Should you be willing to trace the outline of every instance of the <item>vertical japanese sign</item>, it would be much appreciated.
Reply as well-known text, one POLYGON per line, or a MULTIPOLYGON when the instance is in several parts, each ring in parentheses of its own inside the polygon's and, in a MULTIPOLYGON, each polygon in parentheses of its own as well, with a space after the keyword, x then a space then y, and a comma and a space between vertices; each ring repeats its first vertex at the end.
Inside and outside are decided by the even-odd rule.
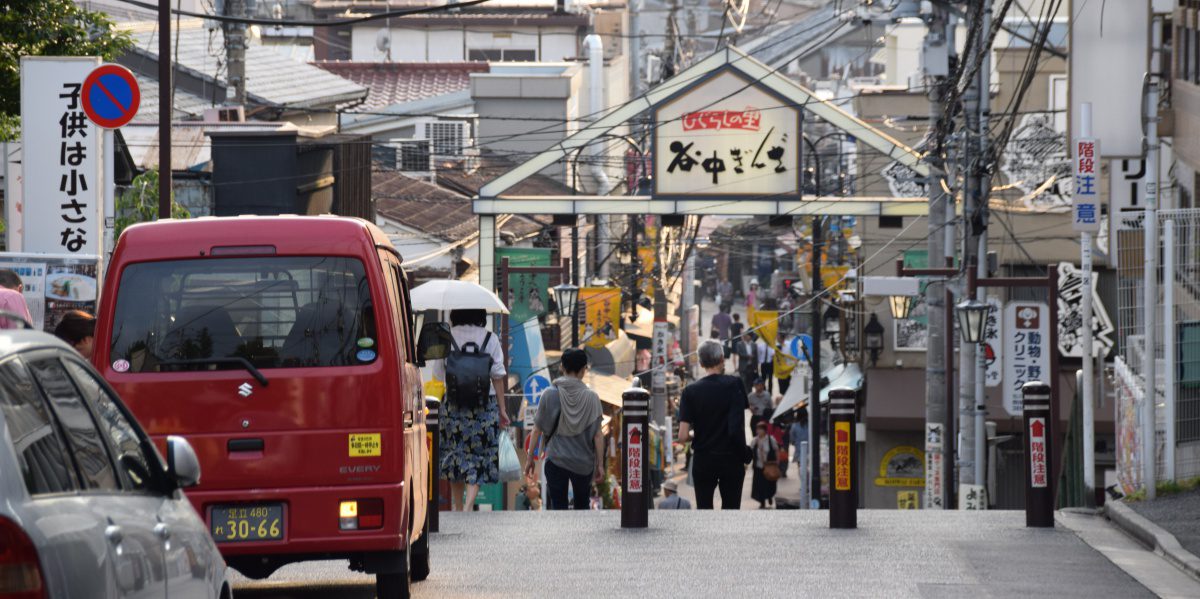
POLYGON ((925 430, 925 456, 926 460, 925 469, 925 507, 939 509, 944 507, 943 494, 943 460, 942 449, 944 445, 944 425, 940 423, 926 423, 925 430))
POLYGON ((670 339, 669 324, 665 321, 656 321, 653 326, 652 333, 651 364, 653 369, 652 376, 652 390, 656 393, 665 392, 666 386, 667 359, 670 346, 670 339))
POLYGON ((626 443, 627 451, 627 459, 626 470, 628 478, 626 487, 628 493, 642 493, 643 444, 643 433, 641 429, 642 425, 630 423, 627 427, 626 443))
MULTIPOLYGON (((544 320, 548 310, 548 293, 550 274, 513 273, 509 274, 508 289, 509 297, 503 298, 510 310, 510 324, 514 326, 536 317, 540 322, 544 320)), ((495 253, 497 264, 504 258, 508 258, 510 267, 551 266, 551 250, 547 248, 509 248, 496 248, 495 253)))
POLYGON ((1099 191, 1100 171, 1100 146, 1097 140, 1090 138, 1081 138, 1074 141, 1073 163, 1074 181, 1072 214, 1074 231, 1099 233, 1101 226, 1101 215, 1099 191))
POLYGON ((24 183, 24 250, 28 252, 87 255, 98 255, 101 250, 101 239, 99 130, 86 116, 81 101, 82 83, 99 63, 98 57, 21 57, 21 92, 24 183))
POLYGON ((677 97, 660 105, 655 114, 654 186, 657 196, 799 195, 802 170, 800 162, 800 110, 736 70, 729 69, 695 85, 677 97))
POLYGON ((580 289, 578 301, 584 306, 585 314, 580 326, 577 338, 580 344, 595 348, 600 348, 617 339, 620 326, 620 316, 622 289, 614 287, 587 287, 580 289))
POLYGON ((1003 349, 1004 345, 1001 334, 1002 324, 1002 305, 999 299, 994 297, 987 297, 989 308, 985 325, 985 335, 982 347, 986 364, 985 381, 986 386, 991 387, 999 386, 1003 380, 1003 349))
POLYGON ((1035 488, 1042 488, 1047 487, 1048 474, 1046 444, 1046 419, 1041 417, 1030 418, 1029 431, 1029 439, 1031 460, 1030 465, 1031 486, 1035 488))
POLYGON ((1026 382, 1042 380, 1052 385, 1052 381, 1045 381, 1045 377, 1050 376, 1049 367, 1050 356, 1049 337, 1049 310, 1046 303, 1015 301, 1006 306, 1004 326, 1005 360, 1004 391, 1003 398, 1005 410, 1012 416, 1022 415, 1023 399, 1021 388, 1026 382))
POLYGON ((835 448, 834 465, 834 483, 836 491, 847 491, 851 489, 850 422, 838 421, 834 423, 835 448))
MULTIPOLYGON (((1083 357, 1082 340, 1083 317, 1082 312, 1082 300, 1084 295, 1082 271, 1069 262, 1063 262, 1058 265, 1058 305, 1059 311, 1058 334, 1058 348, 1062 356, 1078 358, 1083 357)), ((1091 291, 1093 308, 1092 319, 1093 339, 1092 356, 1108 356, 1113 346, 1112 336, 1115 332, 1115 328, 1098 293, 1098 276, 1093 274, 1091 291)))

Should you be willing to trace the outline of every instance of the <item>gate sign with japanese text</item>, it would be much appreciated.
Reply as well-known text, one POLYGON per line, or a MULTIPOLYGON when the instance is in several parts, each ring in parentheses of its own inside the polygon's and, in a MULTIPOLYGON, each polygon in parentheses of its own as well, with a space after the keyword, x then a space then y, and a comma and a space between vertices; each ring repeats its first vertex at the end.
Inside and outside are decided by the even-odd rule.
POLYGON ((24 182, 24 251, 34 253, 72 254, 83 256, 97 256, 101 251, 100 226, 100 156, 99 129, 86 117, 81 98, 82 83, 99 63, 96 57, 21 57, 21 94, 24 182))
POLYGON ((1097 140, 1090 138, 1079 138, 1074 142, 1073 167, 1075 180, 1073 190, 1073 229, 1082 232, 1099 232, 1101 227, 1101 215, 1099 191, 1100 183, 1100 146, 1097 140))
POLYGON ((1014 417, 1023 414, 1023 396, 1020 388, 1028 381, 1046 381, 1050 375, 1050 313, 1048 305, 1041 302, 1014 301, 1008 303, 1005 311, 1004 328, 1004 364, 1005 368, 1003 401, 1005 410, 1014 417))
POLYGON ((771 196, 776 199, 800 196, 802 171, 800 157, 801 109, 733 69, 725 69, 660 105, 655 112, 654 195, 695 197, 714 196, 771 196))

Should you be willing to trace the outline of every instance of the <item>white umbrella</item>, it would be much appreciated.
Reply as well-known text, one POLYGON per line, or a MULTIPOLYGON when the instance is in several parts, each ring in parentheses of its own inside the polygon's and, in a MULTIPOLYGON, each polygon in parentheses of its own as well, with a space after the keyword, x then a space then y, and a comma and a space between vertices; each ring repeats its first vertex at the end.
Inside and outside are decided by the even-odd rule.
POLYGON ((509 314, 509 310, 493 292, 478 284, 471 282, 446 279, 439 279, 422 284, 411 291, 413 309, 418 311, 435 310, 446 311, 460 309, 481 309, 491 313, 509 314))

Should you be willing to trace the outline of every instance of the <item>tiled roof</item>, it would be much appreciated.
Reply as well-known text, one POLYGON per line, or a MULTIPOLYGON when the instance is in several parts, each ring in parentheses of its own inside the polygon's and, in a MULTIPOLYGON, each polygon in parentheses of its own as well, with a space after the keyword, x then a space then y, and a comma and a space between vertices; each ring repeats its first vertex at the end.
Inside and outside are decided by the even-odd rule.
MULTIPOLYGON (((138 110, 132 121, 136 122, 152 122, 157 123, 159 114, 159 103, 158 84, 157 80, 137 73, 135 77, 138 83, 140 91, 140 102, 138 110)), ((190 93, 177 87, 173 100, 173 120, 184 120, 202 117, 205 109, 214 106, 212 101, 190 93)))
POLYGON ((384 63, 333 61, 314 62, 316 66, 369 89, 367 100, 355 110, 376 110, 402 103, 440 96, 469 89, 471 73, 485 73, 490 70, 486 62, 400 63, 384 63))
MULTIPOLYGON (((452 241, 463 239, 478 231, 478 218, 474 215, 471 199, 454 191, 392 171, 373 171, 372 176, 372 193, 378 215, 433 236, 452 241)), ((501 226, 501 231, 510 232, 521 237, 537 232, 544 224, 540 220, 521 216, 515 216, 501 226)))
MULTIPOLYGON (((273 48, 252 43, 246 50, 247 95, 251 103, 299 108, 314 107, 330 107, 363 98, 368 94, 366 88, 317 67, 289 58, 273 48)), ((199 19, 182 20, 178 32, 178 67, 204 78, 218 81, 227 86, 224 41, 220 30, 207 30, 199 19)), ((157 31, 136 28, 132 32, 134 43, 133 52, 157 59, 157 31)))
MULTIPOLYGON (((470 169, 463 168, 462 161, 445 161, 435 169, 439 185, 445 186, 466 195, 475 196, 482 186, 517 166, 509 160, 490 154, 484 153, 478 160, 478 168, 470 169)), ((542 175, 534 175, 526 178, 504 192, 504 195, 526 196, 573 195, 572 189, 553 178, 542 175)))

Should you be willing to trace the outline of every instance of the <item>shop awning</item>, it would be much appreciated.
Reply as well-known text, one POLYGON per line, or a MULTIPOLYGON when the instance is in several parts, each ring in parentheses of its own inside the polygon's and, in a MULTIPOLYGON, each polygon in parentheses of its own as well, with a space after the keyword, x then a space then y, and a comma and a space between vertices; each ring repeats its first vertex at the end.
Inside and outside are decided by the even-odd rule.
MULTIPOLYGON (((653 324, 654 322, 653 311, 637 305, 637 319, 632 322, 626 321, 623 328, 629 335, 642 337, 648 339, 653 336, 653 324)), ((679 327, 679 318, 669 313, 667 318, 668 322, 676 327, 679 327)))
POLYGON ((824 376, 829 380, 828 384, 823 387, 820 393, 820 400, 823 405, 829 402, 828 394, 831 388, 846 387, 856 390, 861 390, 863 379, 863 373, 857 364, 851 363, 845 363, 824 371, 824 376))
POLYGON ((583 381, 597 393, 604 404, 620 409, 623 405, 622 394, 632 386, 632 380, 617 376, 598 373, 589 370, 583 381))

